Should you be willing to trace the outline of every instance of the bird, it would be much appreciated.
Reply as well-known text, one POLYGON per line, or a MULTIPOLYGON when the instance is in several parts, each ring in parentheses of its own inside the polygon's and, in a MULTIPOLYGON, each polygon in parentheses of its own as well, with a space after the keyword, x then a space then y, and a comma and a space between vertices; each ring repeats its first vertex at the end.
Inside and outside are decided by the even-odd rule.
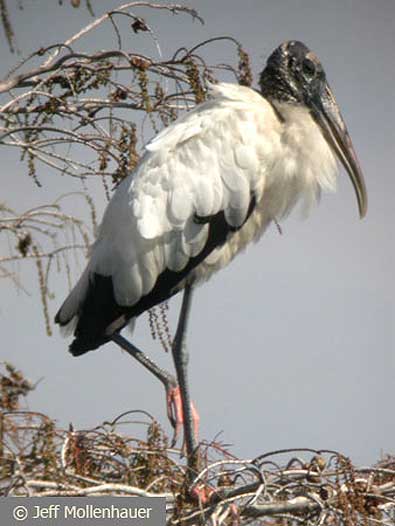
POLYGON ((356 196, 360 218, 367 213, 367 193, 363 175, 345 123, 317 55, 299 40, 289 40, 282 43, 273 51, 260 75, 258 89, 225 82, 210 85, 207 99, 179 117, 149 142, 138 165, 117 187, 107 207, 85 270, 57 313, 55 320, 65 332, 74 336, 70 349, 71 355, 78 356, 112 341, 136 359, 162 381, 166 389, 169 418, 176 429, 183 423, 187 456, 192 467, 196 462, 198 415, 190 396, 187 372, 188 354, 186 340, 193 293, 196 287, 228 264, 252 242, 257 241, 271 224, 282 221, 299 202, 307 214, 323 192, 335 190, 340 164, 350 177, 356 196), (123 328, 132 325, 139 315, 182 291, 183 298, 172 348, 176 377, 159 367, 143 352, 121 334, 123 328))

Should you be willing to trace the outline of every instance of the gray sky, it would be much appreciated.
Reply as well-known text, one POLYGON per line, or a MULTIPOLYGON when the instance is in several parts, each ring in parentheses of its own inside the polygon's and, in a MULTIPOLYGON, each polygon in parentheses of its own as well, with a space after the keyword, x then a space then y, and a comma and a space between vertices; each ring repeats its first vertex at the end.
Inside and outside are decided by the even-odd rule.
MULTIPOLYGON (((395 364, 394 208, 395 182, 393 171, 394 143, 394 94, 395 2, 391 0, 254 0, 204 0, 191 2, 207 22, 203 27, 183 17, 154 15, 150 19, 156 26, 165 57, 181 45, 188 46, 215 35, 226 34, 236 37, 251 54, 256 76, 271 51, 284 39, 301 39, 320 56, 349 129, 365 175, 369 196, 368 218, 359 221, 355 196, 347 176, 342 173, 337 194, 325 196, 306 222, 294 214, 283 223, 283 237, 273 228, 244 254, 195 293, 189 339, 192 396, 201 414, 201 437, 210 441, 221 430, 223 441, 234 444, 232 451, 247 458, 280 447, 308 447, 338 449, 360 463, 374 462, 383 452, 393 453, 395 422, 393 415, 395 364)), ((167 427, 163 387, 137 364, 110 344, 77 360, 67 353, 67 342, 56 333, 51 339, 45 334, 34 269, 24 262, 19 268, 30 295, 19 293, 8 283, 2 280, 0 311, 2 342, 0 359, 12 361, 33 380, 44 378, 30 398, 30 407, 47 413, 64 426, 71 421, 78 427, 93 426, 128 409, 146 409, 167 427)), ((91 20, 84 10, 63 9, 48 0, 48 9, 38 16, 35 2, 27 2, 23 13, 10 6, 22 51, 62 41, 91 20)), ((39 190, 24 174, 24 167, 14 153, 2 148, 2 201, 19 210, 53 200, 61 193, 75 189, 75 183, 44 170, 39 173, 45 189, 39 190)), ((157 360, 170 367, 170 358, 151 338, 145 316, 139 320, 134 342, 157 360)), ((66 276, 59 274, 51 284, 56 296, 51 305, 53 315, 67 293, 66 276)), ((229 57, 229 46, 218 44, 208 57, 211 62, 225 62, 229 57)), ((9 54, 3 38, 1 48, 1 77, 17 59, 9 54)), ((99 49, 105 48, 109 37, 104 31, 91 45, 99 49)), ((100 181, 93 190, 102 209, 105 201, 100 181)), ((143 37, 131 35, 133 46, 144 51, 143 37)), ((172 320, 177 315, 178 299, 171 300, 172 320)), ((118 2, 94 2, 109 9, 118 2)))

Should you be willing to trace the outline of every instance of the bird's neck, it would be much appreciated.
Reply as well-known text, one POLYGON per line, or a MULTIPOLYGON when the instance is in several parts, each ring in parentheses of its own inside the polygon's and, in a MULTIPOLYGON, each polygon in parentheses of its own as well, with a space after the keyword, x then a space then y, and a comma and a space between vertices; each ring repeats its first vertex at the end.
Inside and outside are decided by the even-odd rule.
POLYGON ((336 177, 338 172, 336 160, 332 150, 307 107, 294 103, 273 101, 272 105, 282 117, 281 146, 281 154, 276 165, 276 173, 280 179, 284 178, 288 181, 293 181, 298 187, 308 206, 315 201, 315 197, 321 190, 328 191, 334 191, 336 187, 336 177))

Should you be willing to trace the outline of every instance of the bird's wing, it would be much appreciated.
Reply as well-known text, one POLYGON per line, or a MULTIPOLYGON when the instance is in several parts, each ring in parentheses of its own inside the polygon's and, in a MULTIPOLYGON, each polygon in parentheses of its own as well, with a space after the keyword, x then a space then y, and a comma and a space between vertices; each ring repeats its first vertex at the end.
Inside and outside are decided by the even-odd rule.
POLYGON ((166 270, 179 272, 187 266, 189 260, 201 252, 207 243, 210 227, 208 219, 222 212, 227 224, 235 230, 246 220, 252 198, 258 201, 263 192, 267 173, 270 167, 279 122, 271 106, 261 96, 251 89, 231 84, 220 84, 213 87, 213 98, 181 117, 152 140, 146 147, 146 153, 136 170, 120 184, 106 210, 88 267, 58 314, 58 320, 62 325, 78 314, 88 289, 91 276, 95 274, 112 277, 115 299, 119 306, 132 306, 152 290, 159 276, 166 270), (264 133, 271 127, 273 131, 269 142, 264 133))

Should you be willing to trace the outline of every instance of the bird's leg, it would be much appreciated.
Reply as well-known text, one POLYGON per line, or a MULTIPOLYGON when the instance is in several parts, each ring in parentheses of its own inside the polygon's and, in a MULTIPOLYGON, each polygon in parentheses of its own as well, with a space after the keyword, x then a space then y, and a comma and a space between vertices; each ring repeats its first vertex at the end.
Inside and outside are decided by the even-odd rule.
POLYGON ((127 340, 119 333, 115 333, 111 337, 113 341, 134 358, 159 379, 165 387, 166 395, 168 417, 174 430, 174 434, 171 446, 173 447, 177 440, 182 422, 183 423, 181 403, 179 399, 179 388, 175 377, 167 371, 159 366, 139 349, 127 340))
POLYGON ((197 436, 197 432, 199 417, 191 401, 188 386, 187 368, 189 357, 186 346, 186 336, 191 304, 193 290, 191 285, 187 285, 184 290, 184 294, 175 337, 172 347, 172 351, 177 377, 182 409, 182 417, 184 429, 184 437, 188 461, 189 477, 191 479, 197 471, 198 465, 197 436))
MULTIPOLYGON (((181 426, 184 425, 184 416, 180 386, 175 382, 175 386, 167 390, 167 401, 168 417, 174 429, 174 434, 171 447, 175 445, 181 429, 181 426)), ((193 403, 191 400, 191 409, 194 431, 195 436, 198 437, 199 416, 193 403)), ((184 450, 185 440, 181 449, 184 450)))

